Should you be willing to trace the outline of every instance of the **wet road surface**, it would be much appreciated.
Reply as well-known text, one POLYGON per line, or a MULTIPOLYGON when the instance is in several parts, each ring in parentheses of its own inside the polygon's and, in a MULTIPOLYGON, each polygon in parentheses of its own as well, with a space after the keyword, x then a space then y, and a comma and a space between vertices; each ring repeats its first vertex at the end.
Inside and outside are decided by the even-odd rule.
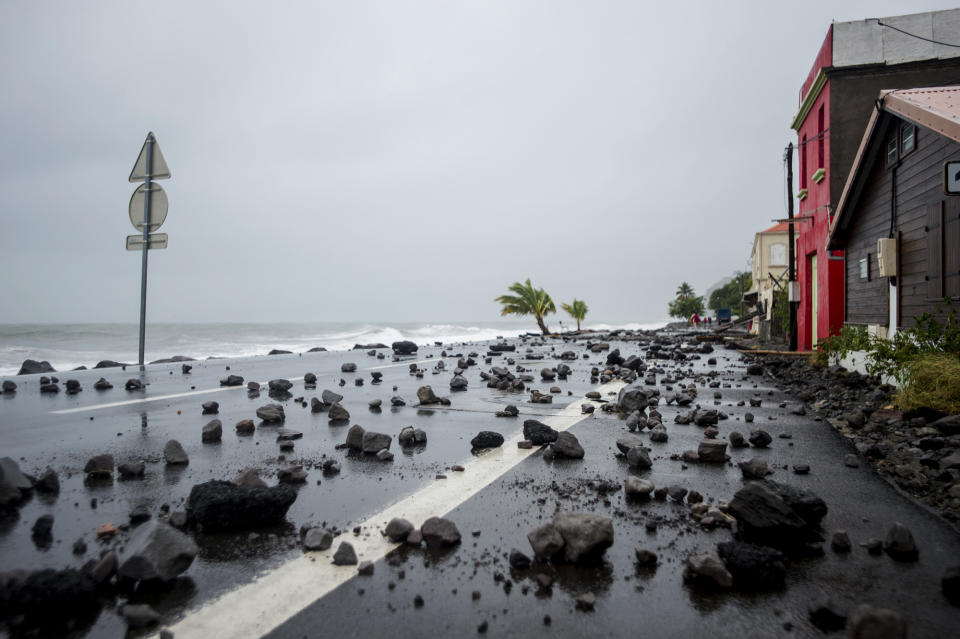
MULTIPOLYGON (((723 504, 744 484, 734 462, 760 455, 776 470, 772 479, 813 490, 828 502, 824 531, 847 530, 855 547, 846 556, 828 550, 822 559, 791 560, 784 590, 754 594, 705 592, 682 583, 682 558, 731 538, 729 529, 701 530, 683 504, 626 500, 622 490, 604 493, 597 488, 605 481, 618 485, 632 472, 616 454, 615 439, 626 432, 623 420, 599 410, 569 426, 587 452, 584 460, 547 460, 536 449, 463 503, 441 512, 458 524, 464 543, 445 554, 400 547, 377 561, 372 577, 348 575, 320 600, 264 623, 274 637, 300 637, 333 631, 339 636, 406 636, 474 634, 485 621, 487 635, 684 636, 703 631, 719 636, 807 636, 821 633, 808 622, 807 605, 827 595, 844 610, 865 602, 902 612, 911 637, 949 636, 960 616, 938 591, 942 569, 960 558, 960 536, 940 520, 898 494, 867 467, 846 468, 842 458, 852 451, 827 423, 789 414, 790 400, 745 374, 738 352, 717 349, 718 365, 649 361, 668 372, 720 370, 720 389, 698 384, 700 406, 723 409, 730 417, 719 424, 721 439, 734 430, 749 434, 742 415, 749 410, 774 439, 769 449, 728 449, 732 464, 687 466, 669 456, 697 448, 702 428, 672 423, 674 415, 690 410, 660 405, 670 441, 648 444, 655 464, 641 476, 660 486, 679 484, 723 504), (552 517, 557 509, 594 512, 614 518, 615 540, 601 565, 586 568, 535 564, 531 569, 512 571, 505 557, 513 547, 532 555, 525 534, 552 517), (884 535, 895 520, 910 528, 920 549, 920 562, 906 564, 868 554, 858 543, 884 535), (633 558, 636 547, 655 551, 661 559, 657 569, 637 571, 633 558), (576 611, 573 598, 588 591, 598 596, 594 611, 576 611), (810 475, 796 476, 788 469, 799 462, 811 465, 810 475), (548 574, 555 583, 545 590, 535 581, 538 574, 548 574), (736 406, 752 397, 763 398, 760 408, 736 406), (653 533, 644 526, 651 519, 659 524, 653 533)), ((251 534, 198 535, 201 552, 189 570, 170 587, 137 596, 153 605, 180 636, 194 636, 191 621, 218 607, 217 599, 302 557, 296 530, 307 521, 337 526, 348 541, 379 536, 372 523, 388 507, 453 477, 451 465, 463 464, 462 483, 483 472, 485 458, 516 451, 471 454, 469 440, 481 430, 496 430, 509 439, 520 434, 524 418, 558 419, 566 406, 597 387, 589 382, 589 369, 604 361, 605 353, 569 362, 574 371, 568 380, 529 384, 544 392, 554 384, 563 390, 550 405, 527 403, 529 394, 488 390, 479 377, 484 346, 444 347, 450 355, 479 351, 478 365, 467 370, 470 390, 451 394, 447 388, 457 358, 446 360, 447 372, 431 374, 442 348, 422 347, 417 357, 398 362, 373 358, 360 351, 195 362, 191 375, 182 375, 179 364, 58 374, 60 380, 79 379, 85 390, 77 395, 39 395, 38 376, 19 376, 16 396, 0 395, 0 425, 6 454, 34 475, 51 466, 59 472, 62 488, 56 499, 37 495, 0 524, 0 552, 5 569, 78 566, 98 552, 94 531, 101 522, 125 523, 132 508, 145 503, 156 517, 164 504, 181 509, 192 485, 211 479, 228 479, 247 466, 257 466, 268 483, 283 464, 300 463, 310 473, 287 517, 288 525, 251 534), (285 426, 305 433, 281 461, 274 427, 260 426, 252 437, 237 437, 232 426, 272 400, 265 393, 251 399, 244 388, 220 390, 218 380, 231 373, 262 382, 275 378, 300 378, 309 371, 319 376, 315 391, 295 380, 292 396, 310 398, 328 388, 343 395, 351 423, 396 436, 408 424, 427 431, 427 445, 403 450, 393 441, 394 462, 383 462, 334 448, 345 440, 347 427, 327 425, 327 417, 287 399, 285 426), (148 461, 145 479, 85 484, 82 471, 87 459, 102 452, 148 461), (30 526, 44 512, 55 515, 53 546, 40 551, 30 539, 30 526), (162 447, 171 437, 180 440, 191 459, 187 468, 171 469, 163 464, 162 447), (425 383, 453 401, 450 407, 415 408, 417 388, 425 383), (225 424, 222 443, 202 444, 199 431, 214 416, 225 424), (342 462, 340 475, 325 477, 318 465, 329 456, 342 462), (510 402, 520 407, 520 418, 497 418, 492 414, 510 402), (126 392, 122 383, 133 376, 147 383, 146 391, 126 392), (78 537, 88 541, 87 556, 74 557, 70 547, 78 537), (201 402, 219 401, 219 415, 201 415, 201 402), (91 388, 101 375, 116 387, 101 393, 91 388), (410 361, 426 370, 422 380, 409 374, 410 361), (356 362, 357 373, 340 373, 341 363, 356 362), (382 398, 383 411, 370 412, 367 403, 382 398), (390 408, 393 395, 404 397, 407 406, 390 408), (383 373, 382 384, 370 384, 373 368, 383 373), (358 538, 349 531, 367 521, 358 538)), ((559 343, 532 348, 547 358, 533 362, 511 352, 493 359, 494 366, 510 356, 533 373, 558 363, 552 356, 575 346, 559 343)), ((123 636, 126 624, 111 609, 104 609, 87 636, 123 636)), ((251 636, 225 616, 203 632, 210 636, 251 636)), ((636 344, 610 342, 626 356, 640 352, 636 344)), ((307 603, 313 600, 309 580, 296 588, 307 603)), ((329 552, 311 553, 318 562, 329 562, 329 552)))

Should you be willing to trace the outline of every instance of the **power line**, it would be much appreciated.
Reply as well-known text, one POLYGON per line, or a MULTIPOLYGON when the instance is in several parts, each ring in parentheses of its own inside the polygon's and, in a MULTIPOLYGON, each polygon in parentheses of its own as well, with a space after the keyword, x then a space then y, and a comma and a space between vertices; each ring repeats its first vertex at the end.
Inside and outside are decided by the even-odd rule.
POLYGON ((908 36, 931 43, 939 45, 957 48, 960 48, 960 44, 954 44, 935 40, 911 33, 897 27, 885 23, 876 18, 877 25, 886 27, 908 36))

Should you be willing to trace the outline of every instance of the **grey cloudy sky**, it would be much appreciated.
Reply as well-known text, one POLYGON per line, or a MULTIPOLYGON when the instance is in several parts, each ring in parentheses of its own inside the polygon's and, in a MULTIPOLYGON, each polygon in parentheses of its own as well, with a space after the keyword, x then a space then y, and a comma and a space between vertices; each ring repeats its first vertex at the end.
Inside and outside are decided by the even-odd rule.
POLYGON ((491 300, 515 280, 530 277, 558 300, 586 299, 596 322, 660 321, 676 284, 685 279, 701 291, 724 275, 746 267, 753 234, 785 214, 782 155, 800 88, 831 22, 947 8, 951 3, 867 1, 837 2, 503 2, 56 2, 11 0, 0 4, 0 322, 138 321, 140 256, 124 250, 124 236, 133 233, 126 207, 135 185, 125 181, 148 130, 154 130, 174 177, 162 183, 170 199, 168 250, 150 252, 149 319, 179 321, 365 320, 424 321, 495 319, 499 308, 491 300))

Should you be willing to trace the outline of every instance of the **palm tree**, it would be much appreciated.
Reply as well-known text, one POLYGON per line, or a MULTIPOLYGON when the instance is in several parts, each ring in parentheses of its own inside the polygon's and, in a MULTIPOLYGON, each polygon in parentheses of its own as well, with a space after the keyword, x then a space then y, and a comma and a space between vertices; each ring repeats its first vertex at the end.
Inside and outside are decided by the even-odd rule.
POLYGON ((694 297, 694 289, 686 282, 682 282, 678 288, 676 294, 676 299, 688 299, 694 297))
POLYGON ((549 313, 556 313, 555 305, 549 294, 542 289, 533 288, 529 277, 524 284, 516 282, 509 286, 509 290, 517 295, 503 295, 494 299, 503 305, 501 312, 502 316, 513 314, 521 316, 532 314, 535 318, 539 327, 544 335, 549 335, 550 331, 544 323, 543 317, 549 313))
POLYGON ((580 324, 588 312, 588 308, 585 302, 575 298, 570 304, 566 303, 561 304, 562 309, 574 318, 577 322, 577 331, 580 332, 580 324))

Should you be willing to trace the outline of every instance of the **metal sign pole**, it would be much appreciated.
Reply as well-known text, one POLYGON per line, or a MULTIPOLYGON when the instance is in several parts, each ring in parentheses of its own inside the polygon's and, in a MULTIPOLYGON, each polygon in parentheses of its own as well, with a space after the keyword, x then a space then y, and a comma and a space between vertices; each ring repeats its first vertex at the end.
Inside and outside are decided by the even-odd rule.
POLYGON ((153 149, 154 139, 151 133, 146 140, 146 173, 144 207, 144 216, 142 258, 141 289, 139 336, 139 365, 142 369, 144 365, 145 345, 146 292, 147 288, 147 274, 150 222, 151 218, 151 176, 153 168, 153 149))

